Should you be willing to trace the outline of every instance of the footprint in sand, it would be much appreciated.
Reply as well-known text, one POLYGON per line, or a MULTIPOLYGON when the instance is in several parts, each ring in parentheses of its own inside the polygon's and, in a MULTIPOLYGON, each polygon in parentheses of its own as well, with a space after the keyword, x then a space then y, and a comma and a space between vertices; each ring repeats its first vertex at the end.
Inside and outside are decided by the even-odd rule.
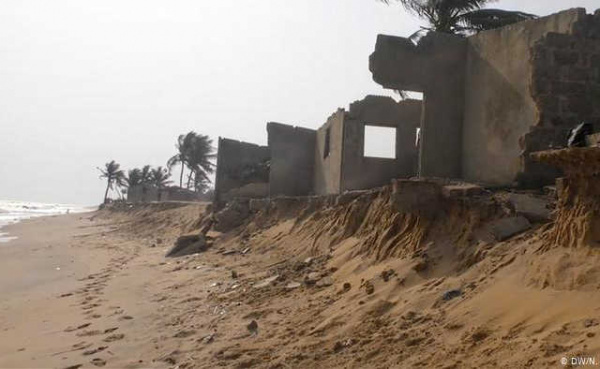
POLYGON ((108 346, 101 346, 99 347, 94 349, 88 350, 83 352, 82 355, 87 356, 95 354, 99 352, 101 352, 108 348, 108 346))
POLYGON ((123 316, 118 319, 120 320, 130 320, 135 319, 131 316, 125 315, 127 316, 123 316))
POLYGON ((106 361, 100 358, 95 358, 91 360, 91 363, 96 366, 101 367, 105 366, 106 365, 106 361))
POLYGON ((118 327, 111 327, 113 328, 109 328, 104 330, 104 334, 112 333, 113 332, 119 329, 118 327))
POLYGON ((92 324, 90 323, 86 323, 76 327, 68 327, 63 331, 67 332, 71 332, 82 329, 89 327, 92 324))
POLYGON ((84 310, 87 310, 92 309, 96 307, 98 307, 101 305, 99 304, 95 303, 93 304, 87 305, 81 308, 84 310))
POLYGON ((89 331, 84 331, 76 334, 76 336, 81 337, 85 337, 98 335, 102 334, 102 331, 98 330, 87 330, 89 331))
POLYGON ((93 345, 90 343, 88 343, 84 341, 77 343, 71 346, 75 350, 82 350, 88 348, 93 345))
POLYGON ((64 368, 65 369, 78 369, 82 367, 84 365, 82 364, 74 364, 76 365, 71 365, 64 368))
POLYGON ((121 340, 126 336, 123 334, 114 334, 109 336, 102 340, 105 342, 112 342, 120 340, 121 340))

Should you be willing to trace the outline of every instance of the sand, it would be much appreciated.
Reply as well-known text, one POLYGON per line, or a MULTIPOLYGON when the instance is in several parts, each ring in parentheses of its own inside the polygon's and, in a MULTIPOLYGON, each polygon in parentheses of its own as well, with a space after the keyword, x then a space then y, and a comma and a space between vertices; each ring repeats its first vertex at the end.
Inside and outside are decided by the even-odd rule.
POLYGON ((576 356, 600 359, 600 255, 596 250, 552 248, 541 253, 543 226, 505 242, 480 245, 473 251, 477 258, 466 263, 454 246, 438 242, 426 245, 429 261, 427 269, 417 267, 422 256, 386 257, 364 253, 365 239, 357 236, 331 241, 324 232, 316 233, 326 216, 302 220, 283 218, 262 227, 251 225, 229 234, 209 233, 216 243, 205 253, 169 260, 163 256, 179 235, 198 229, 202 205, 175 208, 150 206, 129 212, 102 212, 35 219, 11 226, 9 231, 20 238, 0 248, 0 312, 0 367, 113 368, 490 368, 561 367, 560 359, 576 356), (445 292, 460 289, 460 295, 443 300, 445 292))

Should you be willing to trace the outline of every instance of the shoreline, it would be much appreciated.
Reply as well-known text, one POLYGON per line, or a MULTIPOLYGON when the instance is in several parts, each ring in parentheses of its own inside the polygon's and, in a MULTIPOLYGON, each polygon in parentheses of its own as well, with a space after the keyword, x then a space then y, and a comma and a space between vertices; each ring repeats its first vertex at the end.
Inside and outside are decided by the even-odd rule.
MULTIPOLYGON (((161 357, 177 349, 179 340, 175 338, 157 346, 156 339, 163 334, 170 338, 177 334, 177 327, 166 323, 165 313, 156 313, 165 309, 165 300, 182 298, 179 293, 165 294, 162 287, 185 282, 184 275, 170 275, 172 261, 164 261, 164 249, 181 231, 181 227, 170 227, 164 231, 166 243, 160 247, 149 248, 154 238, 147 238, 127 229, 128 220, 96 211, 31 218, 7 226, 10 233, 18 237, 0 248, 0 317, 0 368, 93 368, 105 366, 113 368, 160 368, 171 367, 161 357)), ((198 215, 197 206, 190 206, 189 219, 198 215)))
MULTIPOLYGON (((4 212, 0 213, 0 215, 14 217, 11 219, 0 219, 0 244, 5 244, 17 238, 17 236, 13 235, 10 231, 11 226, 33 219, 45 217, 51 217, 65 215, 91 213, 97 211, 97 206, 92 205, 88 206, 84 206, 68 204, 51 204, 17 201, 8 201, 8 204, 12 203, 33 204, 33 210, 29 207, 24 208, 30 212, 26 212, 2 209, 4 212), (54 207, 62 207, 61 211, 49 212, 40 211, 39 206, 54 207)), ((0 201, 0 206, 4 203, 0 201)))
POLYGON ((81 248, 78 241, 83 239, 97 226, 102 233, 105 226, 95 224, 90 220, 96 212, 88 212, 34 217, 7 225, 4 229, 16 238, 0 247, 0 293, 3 297, 0 304, 0 367, 61 367, 66 366, 60 356, 55 354, 64 348, 65 343, 77 344, 65 332, 75 319, 82 321, 83 317, 78 317, 73 301, 60 297, 69 294, 80 286, 80 280, 91 273, 97 273, 109 260, 105 252, 98 250, 81 248))

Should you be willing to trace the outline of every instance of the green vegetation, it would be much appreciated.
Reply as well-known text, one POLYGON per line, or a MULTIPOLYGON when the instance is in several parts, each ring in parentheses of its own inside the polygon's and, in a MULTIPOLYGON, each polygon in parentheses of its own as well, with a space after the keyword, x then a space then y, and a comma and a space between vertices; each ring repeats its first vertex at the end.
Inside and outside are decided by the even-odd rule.
POLYGON ((460 35, 464 36, 486 30, 497 28, 524 20, 536 18, 535 15, 517 11, 510 11, 498 9, 482 8, 489 3, 496 1, 494 0, 379 0, 387 4, 393 1, 400 2, 406 10, 422 19, 427 21, 428 25, 423 27, 409 38, 415 39, 430 31, 460 35))
POLYGON ((104 197, 104 204, 106 204, 108 200, 108 194, 109 190, 117 188, 123 186, 126 182, 126 177, 124 173, 120 168, 120 165, 113 160, 105 164, 104 168, 96 168, 101 172, 100 179, 107 179, 107 185, 104 197))
POLYGON ((167 186, 171 183, 170 177, 171 175, 166 168, 161 166, 152 169, 150 175, 149 183, 154 186, 158 188, 163 188, 167 186))
POLYGON ((209 174, 213 174, 215 166, 212 162, 216 156, 214 152, 213 141, 207 136, 191 131, 186 134, 182 134, 178 138, 176 146, 178 152, 168 160, 167 165, 170 171, 175 165, 181 165, 180 180, 180 187, 183 187, 183 180, 184 172, 186 167, 190 170, 190 174, 188 175, 186 188, 192 188, 197 189, 200 185, 201 189, 203 184, 210 183, 209 174), (192 183, 195 185, 192 187, 192 183))
POLYGON ((177 165, 181 165, 181 171, 179 177, 179 187, 184 188, 183 178, 185 170, 189 169, 187 180, 186 189, 203 194, 211 193, 211 181, 209 175, 214 173, 215 167, 214 160, 216 156, 212 140, 207 136, 192 131, 178 137, 176 147, 179 152, 168 160, 166 168, 161 166, 155 168, 147 164, 141 168, 135 168, 128 170, 126 174, 114 160, 105 164, 104 168, 97 168, 101 173, 100 178, 108 180, 104 198, 105 205, 108 201, 109 190, 115 190, 122 199, 122 194, 126 193, 128 188, 145 185, 161 188, 165 188, 171 185, 171 169, 177 165))

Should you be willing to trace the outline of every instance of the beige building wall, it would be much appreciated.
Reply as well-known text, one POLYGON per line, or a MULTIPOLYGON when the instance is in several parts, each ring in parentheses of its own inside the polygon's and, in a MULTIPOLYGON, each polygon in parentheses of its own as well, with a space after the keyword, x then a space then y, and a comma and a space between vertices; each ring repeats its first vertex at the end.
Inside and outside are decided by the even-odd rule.
POLYGON ((314 187, 315 193, 320 195, 340 193, 341 185, 341 179, 344 126, 345 111, 339 108, 333 115, 329 117, 326 123, 317 130, 315 150, 315 164, 314 187), (325 150, 328 149, 328 154, 325 150))
POLYGON ((521 160, 522 148, 519 141, 539 122, 538 110, 531 91, 532 75, 532 49, 539 40, 550 32, 571 33, 576 22, 586 16, 584 9, 572 9, 548 17, 524 22, 494 30, 486 31, 468 38, 465 91, 465 102, 463 132, 462 175, 466 180, 485 183, 491 185, 511 185, 515 182, 522 167, 521 160))

